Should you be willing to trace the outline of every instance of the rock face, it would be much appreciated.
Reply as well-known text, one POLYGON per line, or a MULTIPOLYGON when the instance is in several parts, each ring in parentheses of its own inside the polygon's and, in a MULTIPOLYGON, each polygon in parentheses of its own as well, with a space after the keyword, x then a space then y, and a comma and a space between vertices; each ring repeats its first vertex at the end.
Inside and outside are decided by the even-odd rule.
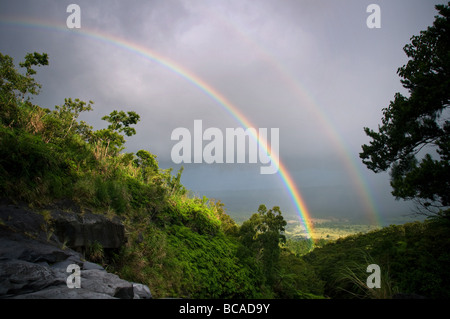
POLYGON ((113 274, 107 272, 99 265, 85 260, 82 254, 66 246, 81 248, 95 241, 107 248, 117 248, 124 243, 125 239, 123 225, 117 220, 112 221, 102 216, 91 214, 83 215, 58 211, 47 212, 43 214, 37 213, 22 206, 0 204, 0 298, 29 299, 102 299, 148 299, 152 298, 149 288, 144 285, 126 281, 113 274), (80 288, 69 288, 68 277, 76 275, 67 266, 74 265, 79 267, 80 280, 80 288))
POLYGON ((51 224, 57 237, 67 243, 68 246, 74 248, 86 247, 93 243, 97 243, 101 244, 103 248, 109 249, 114 248, 118 248, 125 243, 124 226, 117 218, 111 220, 101 215, 96 215, 91 213, 75 214, 56 210, 51 212, 51 224))

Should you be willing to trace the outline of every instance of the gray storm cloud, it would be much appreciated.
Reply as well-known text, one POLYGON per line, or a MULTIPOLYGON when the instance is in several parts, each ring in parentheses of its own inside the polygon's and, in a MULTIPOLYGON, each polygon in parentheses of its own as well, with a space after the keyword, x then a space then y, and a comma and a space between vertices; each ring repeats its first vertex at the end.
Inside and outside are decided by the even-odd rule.
MULTIPOLYGON (((82 30, 116 37, 169 59, 198 77, 225 97, 254 127, 280 128, 280 158, 303 196, 312 216, 365 216, 366 208, 354 176, 361 176, 381 214, 388 217, 409 212, 411 205, 395 201, 390 194, 389 174, 375 175, 364 168, 358 157, 362 145, 368 141, 363 131, 364 126, 376 128, 381 118, 382 108, 387 106, 395 93, 402 90, 396 70, 407 61, 402 49, 409 39, 432 23, 435 14, 434 5, 440 1, 377 1, 381 9, 381 29, 369 29, 366 24, 368 1, 243 1, 75 1, 81 7, 82 30)), ((170 135, 177 127, 192 127, 195 120, 202 120, 206 127, 215 127, 223 131, 242 126, 228 111, 191 80, 182 77, 161 64, 122 46, 67 31, 0 23, 0 52, 14 56, 16 63, 28 52, 39 51, 49 53, 50 65, 38 71, 38 79, 43 84, 42 94, 34 99, 35 104, 50 107, 63 103, 65 97, 93 100, 95 110, 82 118, 98 128, 105 126, 99 118, 115 109, 133 110, 142 116, 137 127, 137 135, 128 140, 127 151, 146 149, 156 154, 162 168, 181 167, 171 161, 170 153, 175 143, 170 135)), ((248 213, 262 203, 281 206, 283 212, 295 214, 295 207, 280 175, 261 175, 257 164, 204 164, 186 164, 182 182, 196 194, 222 198, 231 213, 248 213)), ((5 1, 0 2, 0 17, 10 17, 64 24, 68 14, 66 8, 72 1, 5 1)))

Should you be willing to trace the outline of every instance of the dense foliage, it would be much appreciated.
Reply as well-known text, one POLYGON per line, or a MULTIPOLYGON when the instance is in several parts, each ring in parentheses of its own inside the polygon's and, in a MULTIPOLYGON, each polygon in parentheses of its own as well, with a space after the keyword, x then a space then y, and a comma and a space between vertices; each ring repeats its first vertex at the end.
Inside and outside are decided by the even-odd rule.
POLYGON ((47 54, 27 54, 20 66, 27 70, 23 75, 16 68, 11 57, 0 54, 0 82, 1 86, 0 117, 0 189, 2 196, 36 206, 47 204, 60 200, 69 200, 96 212, 119 216, 125 223, 128 241, 122 249, 106 256, 101 247, 90 247, 89 256, 126 279, 146 283, 156 297, 232 298, 257 298, 261 297, 308 298, 321 296, 323 284, 308 265, 288 250, 281 247, 285 222, 278 207, 268 210, 264 205, 240 228, 225 212, 224 205, 219 201, 191 196, 181 183, 182 168, 174 175, 171 169, 160 169, 155 155, 146 150, 139 150, 136 154, 124 152, 125 137, 130 137, 136 133, 134 126, 141 118, 136 112, 113 111, 102 118, 109 124, 105 129, 97 130, 77 118, 81 113, 91 111, 94 103, 69 98, 51 110, 32 104, 32 95, 38 94, 40 86, 34 79, 35 67, 49 64, 47 54))
MULTIPOLYGON (((114 110, 103 118, 108 124, 106 129, 97 130, 77 118, 81 113, 91 111, 94 103, 68 98, 62 104, 51 109, 32 104, 31 96, 39 93, 40 85, 34 80, 35 68, 49 63, 47 54, 29 53, 19 67, 26 69, 23 75, 15 66, 11 57, 0 53, 0 196, 11 200, 22 201, 36 207, 62 200, 68 200, 98 213, 118 216, 124 222, 128 241, 122 248, 107 255, 100 246, 88 247, 87 256, 128 280, 147 284, 155 297, 222 298, 390 298, 398 292, 421 295, 432 298, 450 298, 450 281, 448 272, 450 261, 449 219, 441 214, 427 221, 389 227, 328 242, 323 239, 315 241, 305 238, 285 238, 286 223, 278 206, 268 209, 263 205, 239 227, 225 211, 224 205, 219 201, 191 196, 181 183, 182 168, 174 175, 171 169, 160 169, 155 155, 146 150, 139 150, 136 154, 124 152, 127 137, 133 136, 140 117, 137 113, 114 110), (366 287, 367 267, 371 263, 381 267, 381 288, 366 287)), ((363 150, 367 165, 371 159, 374 170, 384 169, 393 164, 393 181, 398 197, 418 196, 428 200, 440 200, 445 207, 448 197, 448 121, 442 122, 442 127, 435 127, 430 119, 435 119, 448 104, 448 98, 441 106, 434 104, 436 99, 448 96, 448 89, 438 90, 432 100, 435 110, 424 104, 420 122, 415 120, 418 102, 414 95, 423 89, 420 85, 415 89, 414 82, 404 82, 413 91, 410 99, 398 96, 385 113, 387 117, 382 131, 392 133, 392 141, 400 135, 402 143, 384 150, 385 136, 366 129, 375 142, 363 150), (436 142, 442 156, 439 162, 426 157, 419 166, 407 166, 413 163, 404 151, 412 150, 405 143, 421 139, 415 135, 430 131, 429 127, 441 132, 436 142), (423 180, 420 169, 430 168, 436 173, 427 179, 430 194, 423 191, 420 184, 423 180), (392 125, 404 117, 397 119, 398 108, 407 110, 411 120, 399 128, 392 125), (447 186, 436 192, 434 182, 447 186)), ((428 62, 448 61, 448 42, 439 38, 433 47, 438 48, 436 59, 427 59, 420 65, 427 68, 428 62)), ((408 52, 414 56, 417 48, 425 49, 421 41, 430 38, 430 32, 414 40, 408 52)), ((435 26, 448 25, 448 7, 439 7, 443 16, 435 26)), ((419 76, 409 77, 413 67, 407 66, 401 70, 406 79, 428 80, 419 76)), ((440 82, 448 86, 448 75, 440 82)))
POLYGON ((405 46, 404 50, 409 59, 408 63, 397 70, 404 88, 408 90, 410 96, 406 97, 400 93, 396 93, 395 98, 388 107, 383 109, 382 125, 378 126, 378 132, 364 127, 365 132, 371 139, 369 145, 362 145, 363 151, 360 156, 367 167, 375 172, 390 170, 393 195, 399 198, 416 200, 422 207, 427 214, 441 213, 446 210, 448 215, 450 204, 450 123, 449 118, 450 90, 450 1, 448 5, 437 5, 436 8, 439 12, 432 26, 418 35, 411 38, 411 43, 405 46))
POLYGON ((302 258, 317 272, 321 280, 326 282, 324 291, 325 295, 334 298, 389 298, 399 293, 439 299, 450 298, 450 275, 448 271, 450 264, 450 238, 448 234, 450 230, 450 224, 445 219, 437 218, 422 222, 409 223, 402 225, 394 225, 364 234, 350 236, 316 249, 302 258), (367 289, 366 278, 370 275, 366 271, 367 265, 376 264, 380 266, 381 272, 381 289, 367 289))

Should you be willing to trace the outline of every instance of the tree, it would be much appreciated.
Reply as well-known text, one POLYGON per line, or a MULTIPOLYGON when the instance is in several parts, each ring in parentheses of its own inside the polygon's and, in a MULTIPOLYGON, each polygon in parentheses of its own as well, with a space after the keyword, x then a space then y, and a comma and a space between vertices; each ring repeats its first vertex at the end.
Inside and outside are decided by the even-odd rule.
POLYGON ((410 43, 403 48, 409 59, 406 65, 399 68, 397 72, 401 78, 401 82, 411 95, 407 98, 398 92, 388 107, 383 109, 382 125, 378 126, 378 133, 366 127, 363 131, 372 139, 369 145, 363 145, 360 157, 365 165, 376 173, 390 169, 392 193, 397 199, 401 198, 409 200, 413 199, 419 203, 423 213, 430 215, 442 212, 450 206, 450 123, 449 119, 450 79, 450 2, 446 5, 436 5, 440 15, 436 16, 433 25, 428 27, 426 31, 421 31, 419 36, 413 36, 410 43))
POLYGON ((24 62, 19 63, 20 67, 27 69, 25 75, 22 74, 15 68, 12 57, 0 53, 0 122, 8 126, 15 125, 17 120, 19 108, 18 107, 25 102, 25 98, 27 94, 35 95, 39 93, 41 86, 32 76, 37 72, 32 68, 35 66, 48 65, 48 56, 46 53, 40 54, 35 52, 26 54, 24 62))
POLYGON ((131 136, 137 133, 134 128, 129 126, 135 124, 140 120, 140 116, 136 113, 132 111, 126 113, 123 111, 119 112, 115 110, 108 115, 101 118, 110 123, 106 129, 103 129, 93 132, 90 138, 97 147, 97 152, 99 157, 105 157, 110 152, 113 156, 123 150, 123 145, 125 142, 124 136, 120 133, 125 133, 126 136, 131 136))
POLYGON ((141 176, 144 182, 147 183, 149 182, 149 177, 158 173, 159 169, 158 163, 156 159, 156 155, 152 154, 149 152, 145 150, 139 150, 136 154, 137 158, 134 161, 135 165, 140 168, 141 172, 141 176))
POLYGON ((277 205, 268 211, 265 205, 260 205, 258 209, 258 213, 253 214, 248 221, 245 221, 240 228, 240 237, 242 244, 253 252, 256 260, 260 260, 267 284, 271 285, 275 282, 276 268, 279 261, 281 248, 280 247, 280 242, 285 242, 285 237, 283 233, 287 224, 282 215, 279 207, 277 205))
MULTIPOLYGON (((70 98, 66 98, 64 104, 55 106, 55 110, 51 114, 51 116, 44 118, 47 127, 46 130, 46 135, 49 135, 52 137, 58 137, 64 140, 68 136, 74 133, 79 134, 85 141, 92 132, 92 127, 88 125, 83 121, 77 122, 78 118, 81 112, 90 111, 92 110, 92 105, 95 103, 91 101, 87 104, 87 103, 78 99, 73 100, 70 98)), ((48 136, 48 141, 50 140, 50 136, 48 136)))

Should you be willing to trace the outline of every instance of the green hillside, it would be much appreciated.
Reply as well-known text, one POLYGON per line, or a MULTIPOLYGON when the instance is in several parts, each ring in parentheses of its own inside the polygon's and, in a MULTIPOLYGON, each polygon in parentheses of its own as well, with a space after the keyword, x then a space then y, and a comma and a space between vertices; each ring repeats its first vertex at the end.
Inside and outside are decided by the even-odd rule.
POLYGON ((125 278, 147 284, 155 297, 237 298, 321 296, 322 284, 301 260, 290 262, 294 255, 280 247, 285 223, 278 208, 268 209, 262 204, 256 213, 240 227, 226 214, 222 203, 211 199, 191 197, 180 181, 182 169, 174 174, 169 170, 160 169, 155 155, 146 150, 140 150, 136 154, 124 152, 125 138, 137 133, 133 127, 141 118, 134 112, 114 111, 102 118, 109 124, 106 129, 97 130, 77 118, 81 113, 91 111, 94 104, 75 99, 66 99, 63 104, 51 109, 32 104, 30 96, 38 94, 40 86, 34 79, 35 68, 49 63, 47 54, 27 54, 20 66, 25 69, 23 74, 17 69, 11 57, 0 54, 1 109, 0 114, 0 193, 7 199, 27 203, 36 209, 60 200, 71 201, 83 208, 102 214, 120 217, 126 227, 128 238, 127 244, 110 256, 103 255, 101 247, 97 247, 96 261, 125 278), (298 271, 299 267, 313 280, 306 280, 298 271), (282 276, 289 275, 289 281, 284 280, 282 276))
POLYGON ((441 217, 435 220, 395 226, 325 242, 316 242, 299 237, 286 242, 286 223, 278 207, 268 208, 255 202, 255 214, 238 226, 226 212, 220 200, 192 197, 181 183, 182 169, 175 174, 170 170, 159 169, 156 155, 142 149, 135 154, 125 152, 125 138, 135 134, 134 126, 141 118, 134 112, 114 111, 102 118, 109 124, 106 129, 96 130, 87 123, 78 120, 80 113, 92 110, 93 102, 86 103, 77 99, 66 99, 63 104, 52 109, 32 104, 30 97, 38 93, 40 86, 34 81, 35 67, 47 65, 49 61, 46 54, 33 53, 26 56, 20 67, 25 70, 23 74, 16 68, 11 57, 0 54, 0 194, 9 200, 24 202, 38 210, 43 206, 62 200, 71 201, 85 209, 110 216, 118 216, 126 227, 127 243, 119 250, 106 255, 99 246, 91 257, 125 279, 143 283, 149 286, 154 297, 202 298, 351 298, 358 296, 373 298, 390 298, 397 292, 417 294, 432 298, 450 297, 448 269, 450 265, 450 244, 447 219, 441 217), (363 285, 368 275, 365 269, 369 263, 377 263, 382 269, 382 289, 368 289, 363 285), (298 244, 307 249, 296 254, 298 244))
POLYGON ((304 255, 302 259, 308 263, 325 283, 324 294, 332 298, 389 298, 398 293, 412 295, 416 295, 428 298, 441 299, 450 297, 450 276, 448 272, 450 265, 450 239, 449 235, 450 219, 436 218, 421 222, 407 223, 403 225, 394 225, 362 234, 357 234, 338 239, 312 251, 311 253, 304 255), (380 266, 381 274, 381 287, 377 289, 367 289, 366 279, 369 275, 366 268, 371 264, 376 264, 380 266))

